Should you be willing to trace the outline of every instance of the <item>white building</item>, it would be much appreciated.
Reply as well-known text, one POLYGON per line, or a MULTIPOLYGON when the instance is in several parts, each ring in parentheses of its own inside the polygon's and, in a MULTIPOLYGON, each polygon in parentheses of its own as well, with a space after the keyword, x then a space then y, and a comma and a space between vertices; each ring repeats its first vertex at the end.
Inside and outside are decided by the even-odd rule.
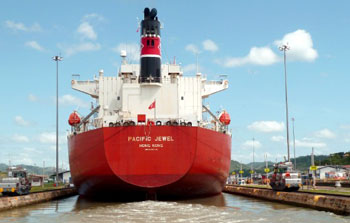
MULTIPOLYGON (((69 170, 65 171, 58 173, 58 177, 60 182, 67 184, 68 184, 72 183, 71 174, 69 170)), ((54 174, 53 173, 50 177, 54 179, 56 178, 56 175, 54 174)))
POLYGON ((346 178, 347 176, 347 169, 340 166, 318 166, 316 172, 316 174, 317 178, 322 180, 331 178, 334 179, 339 179, 346 178))

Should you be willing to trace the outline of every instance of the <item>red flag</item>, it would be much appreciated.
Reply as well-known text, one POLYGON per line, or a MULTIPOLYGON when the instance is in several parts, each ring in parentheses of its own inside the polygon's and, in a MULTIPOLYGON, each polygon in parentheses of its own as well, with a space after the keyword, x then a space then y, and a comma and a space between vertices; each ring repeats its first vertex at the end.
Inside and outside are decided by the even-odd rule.
POLYGON ((154 101, 154 102, 147 108, 151 110, 151 109, 155 108, 156 104, 156 101, 154 101))

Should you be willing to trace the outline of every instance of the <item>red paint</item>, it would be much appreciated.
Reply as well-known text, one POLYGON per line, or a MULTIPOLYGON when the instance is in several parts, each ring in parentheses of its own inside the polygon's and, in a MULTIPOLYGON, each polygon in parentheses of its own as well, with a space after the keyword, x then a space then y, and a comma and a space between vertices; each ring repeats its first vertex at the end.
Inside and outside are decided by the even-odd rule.
POLYGON ((195 196, 216 194, 221 192, 229 172, 230 161, 231 139, 229 135, 198 127, 176 126, 148 126, 135 126, 102 128, 75 135, 68 139, 69 149, 69 155, 72 179, 80 194, 90 195, 98 193, 113 193, 130 194, 152 190, 159 195, 176 196, 195 196))
POLYGON ((155 125, 155 122, 152 120, 148 119, 147 121, 147 125, 151 125, 151 126, 155 125))
POLYGON ((157 55, 161 56, 160 43, 160 37, 145 37, 141 38, 141 56, 146 55, 157 55), (154 43, 152 46, 152 42, 154 43))
POLYGON ((156 107, 156 101, 152 102, 148 108, 150 110, 156 107))
POLYGON ((137 117, 138 122, 144 122, 142 123, 146 122, 146 115, 144 114, 138 114, 137 117))
POLYGON ((219 119, 221 123, 223 123, 225 125, 229 125, 231 120, 229 114, 225 111, 224 110, 219 119))
POLYGON ((68 121, 69 125, 73 126, 79 124, 81 120, 80 117, 77 112, 74 111, 74 112, 70 114, 68 121))

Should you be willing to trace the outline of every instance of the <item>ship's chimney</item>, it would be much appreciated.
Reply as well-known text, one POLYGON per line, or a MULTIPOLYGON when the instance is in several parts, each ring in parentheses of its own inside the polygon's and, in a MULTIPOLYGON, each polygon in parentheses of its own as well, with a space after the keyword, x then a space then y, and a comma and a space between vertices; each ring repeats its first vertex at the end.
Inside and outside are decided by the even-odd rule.
POLYGON ((105 70, 101 69, 99 71, 99 76, 102 77, 104 76, 104 71, 105 70))
POLYGON ((142 83, 161 82, 161 66, 160 33, 160 23, 157 16, 157 11, 154 7, 150 12, 150 8, 144 8, 144 18, 141 23, 141 47, 140 70, 140 82, 142 83))

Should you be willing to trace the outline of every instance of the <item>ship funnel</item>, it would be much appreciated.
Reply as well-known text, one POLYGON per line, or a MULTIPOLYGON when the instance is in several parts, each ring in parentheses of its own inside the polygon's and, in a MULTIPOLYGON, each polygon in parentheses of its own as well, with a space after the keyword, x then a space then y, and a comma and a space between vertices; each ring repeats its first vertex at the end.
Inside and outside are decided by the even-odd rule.
POLYGON ((157 15, 157 10, 154 8, 153 8, 150 13, 150 18, 153 20, 157 15))
POLYGON ((160 38, 160 23, 157 17, 157 11, 154 7, 150 12, 150 8, 144 8, 144 20, 141 21, 141 38, 140 73, 140 80, 139 78, 140 83, 148 83, 157 82, 157 83, 161 82, 161 52, 160 45, 161 47, 160 38))
POLYGON ((122 58, 122 64, 127 64, 126 57, 127 57, 127 53, 126 50, 122 50, 120 51, 120 55, 122 58))
POLYGON ((150 15, 150 9, 149 8, 145 8, 144 11, 144 19, 148 19, 150 15))

